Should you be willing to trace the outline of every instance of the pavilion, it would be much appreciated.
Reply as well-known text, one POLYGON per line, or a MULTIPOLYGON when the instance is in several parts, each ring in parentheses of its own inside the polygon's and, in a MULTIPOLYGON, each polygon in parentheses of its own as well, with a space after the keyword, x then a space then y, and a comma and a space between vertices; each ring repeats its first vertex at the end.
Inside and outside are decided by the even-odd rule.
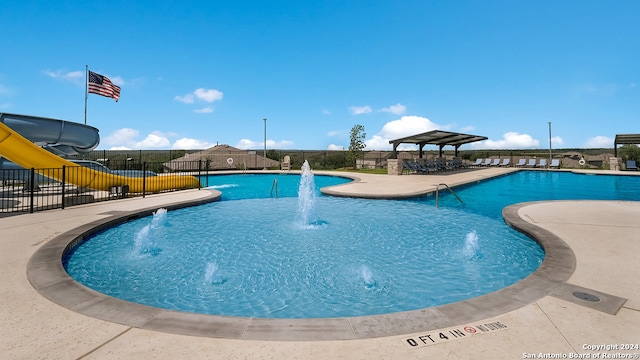
POLYGON ((474 135, 438 130, 431 131, 406 137, 389 141, 390 144, 393 144, 393 158, 397 158, 397 149, 400 144, 404 143, 415 144, 419 146, 419 157, 423 158, 423 149, 425 145, 437 145, 439 148, 439 157, 443 157, 443 147, 449 145, 455 147, 455 157, 458 157, 458 150, 461 145, 478 141, 487 140, 488 138, 484 136, 474 135))
POLYGON ((617 155, 618 145, 623 144, 640 144, 640 134, 616 134, 614 142, 614 157, 615 157, 619 156, 617 155))

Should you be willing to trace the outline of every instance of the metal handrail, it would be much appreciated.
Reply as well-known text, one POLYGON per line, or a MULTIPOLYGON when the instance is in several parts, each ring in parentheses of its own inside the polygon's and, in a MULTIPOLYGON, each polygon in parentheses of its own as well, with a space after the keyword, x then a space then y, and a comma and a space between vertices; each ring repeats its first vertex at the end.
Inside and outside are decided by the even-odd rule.
POLYGON ((273 182, 272 183, 271 191, 270 192, 270 196, 273 197, 273 191, 275 187, 275 194, 276 200, 278 197, 278 183, 277 178, 274 178, 273 182))
POLYGON ((439 192, 440 186, 444 185, 462 204, 464 204, 463 200, 446 184, 445 183, 441 183, 437 185, 436 192, 436 208, 438 208, 439 198, 439 192))

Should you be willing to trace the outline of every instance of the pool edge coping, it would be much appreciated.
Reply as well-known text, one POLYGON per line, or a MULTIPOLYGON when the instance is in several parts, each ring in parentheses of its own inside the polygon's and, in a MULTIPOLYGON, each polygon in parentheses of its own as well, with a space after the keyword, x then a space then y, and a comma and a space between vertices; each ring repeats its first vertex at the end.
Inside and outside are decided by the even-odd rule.
POLYGON ((147 306, 113 298, 88 288, 71 279, 63 268, 61 259, 71 247, 92 234, 108 227, 136 218, 149 215, 160 207, 170 210, 198 205, 219 200, 221 194, 212 191, 212 195, 200 199, 180 202, 123 212, 76 227, 56 237, 37 250, 27 262, 27 277, 33 288, 44 297, 55 303, 72 311, 95 318, 137 328, 174 334, 229 339, 298 341, 363 339, 402 335, 456 326, 489 318, 520 308, 550 294, 569 279, 576 267, 575 255, 566 242, 554 234, 523 219, 518 215, 518 211, 525 206, 551 201, 528 202, 511 205, 503 208, 503 218, 508 225, 537 241, 545 250, 545 258, 539 268, 521 281, 491 293, 459 302, 416 310, 377 315, 335 318, 289 319, 268 319, 210 315, 181 312, 147 306))

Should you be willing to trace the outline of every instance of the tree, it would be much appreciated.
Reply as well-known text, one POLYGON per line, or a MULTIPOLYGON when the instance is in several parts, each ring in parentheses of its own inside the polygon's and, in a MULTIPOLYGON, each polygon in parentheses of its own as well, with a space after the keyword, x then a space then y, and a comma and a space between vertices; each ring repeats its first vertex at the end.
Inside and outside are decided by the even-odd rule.
POLYGON ((364 150, 366 146, 364 142, 366 135, 363 125, 356 124, 351 130, 350 135, 350 143, 347 154, 347 162, 353 164, 355 168, 356 163, 355 163, 358 158, 362 158, 364 155, 364 150))
POLYGON ((622 158, 623 161, 632 160, 640 161, 640 147, 634 144, 624 144, 623 146, 618 149, 618 153, 622 158))

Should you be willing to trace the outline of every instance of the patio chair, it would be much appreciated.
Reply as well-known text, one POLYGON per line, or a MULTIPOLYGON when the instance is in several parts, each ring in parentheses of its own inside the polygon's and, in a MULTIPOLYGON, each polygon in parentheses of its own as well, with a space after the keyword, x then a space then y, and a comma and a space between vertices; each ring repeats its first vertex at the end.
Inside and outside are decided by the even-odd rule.
POLYGON ((500 164, 499 166, 504 167, 505 167, 509 166, 510 162, 510 158, 505 158, 500 164))
POLYGON ((559 168, 560 164, 560 159, 552 159, 549 167, 552 168, 559 168))
POLYGON ((284 171, 290 171, 291 169, 290 155, 286 155, 284 158, 284 159, 281 164, 281 170, 284 171))
POLYGON ((490 158, 486 158, 483 164, 481 165, 484 166, 489 166, 491 164, 491 160, 490 158))
POLYGON ((637 165, 635 160, 627 160, 626 163, 626 169, 629 170, 633 170, 637 171, 638 169, 637 165))
POLYGON ((477 158, 475 162, 475 163, 472 164, 472 166, 481 166, 483 161, 483 159, 481 158, 477 158))
POLYGON ((541 167, 543 168, 547 166, 547 159, 543 158, 542 158, 537 165, 537 167, 541 167))
POLYGON ((516 167, 524 167, 526 164, 526 159, 524 158, 520 158, 517 164, 516 163, 516 167))
POLYGON ((526 165, 526 167, 535 167, 536 165, 536 159, 532 158, 531 160, 530 158, 526 165))
POLYGON ((495 158, 491 164, 491 166, 499 166, 500 162, 500 158, 496 158, 496 160, 495 158))

